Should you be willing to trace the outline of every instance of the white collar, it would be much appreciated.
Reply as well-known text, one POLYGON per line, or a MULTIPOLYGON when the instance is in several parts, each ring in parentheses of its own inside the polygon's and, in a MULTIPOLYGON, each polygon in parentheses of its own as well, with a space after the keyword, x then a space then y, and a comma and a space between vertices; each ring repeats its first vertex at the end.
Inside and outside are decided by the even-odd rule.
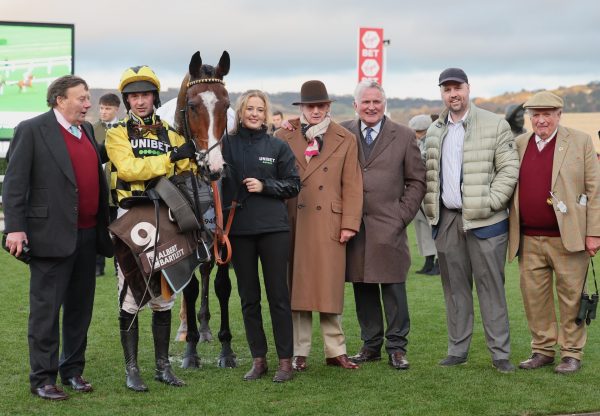
POLYGON ((70 126, 75 125, 81 132, 81 126, 79 125, 69 123, 58 109, 54 108, 53 107, 53 111, 59 124, 68 131, 70 131, 70 126))
MULTIPOLYGON (((372 134, 372 137, 376 137, 379 133, 383 121, 383 117, 377 124, 371 127, 369 127, 373 130, 372 134)), ((366 135, 366 130, 368 127, 361 119, 360 124, 361 131, 363 134, 363 136, 366 135)))
POLYGON ((450 112, 448 113, 447 122, 449 124, 457 125, 459 124, 463 124, 467 117, 469 113, 469 110, 467 110, 467 111, 459 121, 455 122, 453 120, 450 112))
POLYGON ((543 142, 546 144, 552 141, 552 139, 556 136, 558 129, 558 127, 546 141, 536 134, 535 135, 535 140, 536 144, 543 142))

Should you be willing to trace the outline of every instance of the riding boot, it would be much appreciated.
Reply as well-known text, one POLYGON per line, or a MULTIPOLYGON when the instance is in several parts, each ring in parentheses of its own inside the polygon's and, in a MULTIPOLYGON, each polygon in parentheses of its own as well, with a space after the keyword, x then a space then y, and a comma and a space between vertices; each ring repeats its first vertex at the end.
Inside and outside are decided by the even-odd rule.
POLYGON ((137 363, 138 345, 138 337, 139 333, 138 328, 138 321, 136 316, 121 310, 119 319, 120 323, 120 331, 121 341, 124 353, 126 368, 126 387, 134 391, 144 392, 149 390, 141 378, 137 363))
POLYGON ((292 360, 290 357, 285 359, 279 359, 279 365, 273 378, 273 382, 283 382, 290 381, 293 377, 292 360))
POLYGON ((171 310, 167 311, 153 311, 152 322, 152 328, 154 343, 156 364, 155 379, 166 384, 179 387, 186 384, 177 377, 174 373, 169 360, 169 347, 171 332, 171 310))
POLYGON ((426 256, 425 264, 423 265, 422 269, 416 272, 418 274, 426 274, 431 271, 434 266, 434 263, 435 255, 429 255, 431 256, 426 256))
POLYGON ((250 370, 245 374, 243 378, 245 381, 256 380, 262 377, 268 371, 266 357, 257 357, 253 359, 253 364, 250 370))

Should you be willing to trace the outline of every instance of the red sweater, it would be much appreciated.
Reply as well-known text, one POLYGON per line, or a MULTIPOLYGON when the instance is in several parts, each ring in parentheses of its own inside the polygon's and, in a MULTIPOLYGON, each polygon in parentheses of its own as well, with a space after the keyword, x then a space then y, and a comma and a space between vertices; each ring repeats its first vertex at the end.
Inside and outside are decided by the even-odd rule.
POLYGON ((99 188, 98 157, 93 145, 87 137, 83 129, 81 138, 79 139, 61 126, 61 131, 64 138, 71 161, 76 181, 78 197, 78 229, 91 228, 96 226, 100 192, 99 188))
POLYGON ((544 236, 559 237, 560 233, 553 205, 548 205, 547 200, 551 197, 550 193, 551 187, 553 162, 556 140, 555 136, 540 152, 535 141, 535 134, 530 139, 520 167, 519 180, 519 203, 521 231, 527 236, 544 236))

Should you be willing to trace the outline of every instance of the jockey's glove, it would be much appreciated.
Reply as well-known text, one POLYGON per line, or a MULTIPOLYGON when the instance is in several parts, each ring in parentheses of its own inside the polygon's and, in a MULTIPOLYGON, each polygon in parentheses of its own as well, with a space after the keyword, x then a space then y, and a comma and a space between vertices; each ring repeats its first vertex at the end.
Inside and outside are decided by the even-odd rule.
POLYGON ((174 162, 185 159, 196 158, 196 148, 194 142, 189 141, 184 144, 178 147, 174 147, 170 155, 170 162, 174 162))

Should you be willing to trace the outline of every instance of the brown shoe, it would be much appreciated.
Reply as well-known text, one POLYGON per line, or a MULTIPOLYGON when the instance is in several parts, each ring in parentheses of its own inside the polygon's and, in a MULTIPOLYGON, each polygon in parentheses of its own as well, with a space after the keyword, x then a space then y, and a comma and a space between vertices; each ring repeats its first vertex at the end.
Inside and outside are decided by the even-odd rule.
POLYGON ((531 357, 524 361, 519 364, 519 368, 529 370, 536 369, 540 368, 544 366, 550 365, 554 362, 554 358, 540 353, 533 353, 531 357))
POLYGON ((293 357, 292 366, 293 370, 298 371, 298 372, 305 371, 308 369, 307 362, 307 357, 303 356, 295 356, 293 357))
POLYGON ((265 357, 258 357, 253 359, 253 364, 250 370, 245 374, 243 378, 245 381, 256 380, 262 377, 268 371, 267 362, 265 357))
POLYGON ((278 368, 273 378, 273 382, 283 383, 282 382, 290 381, 293 377, 292 361, 289 357, 285 359, 280 359, 278 368))
POLYGON ((356 355, 349 357, 349 360, 357 364, 366 362, 375 361, 381 360, 381 353, 377 351, 371 350, 366 348, 362 348, 356 355))
POLYGON ((389 365, 398 370, 404 370, 409 369, 409 363, 404 352, 400 351, 396 351, 396 352, 390 354, 389 357, 389 365))
POLYGON ((71 387, 74 391, 86 393, 94 391, 92 385, 88 382, 80 375, 65 380, 63 384, 71 387))
POLYGON ((556 366, 554 370, 556 373, 563 374, 567 374, 577 372, 581 367, 581 361, 572 357, 565 357, 561 359, 561 363, 556 366))
POLYGON ((48 400, 54 401, 65 400, 70 397, 58 386, 53 384, 54 385, 47 385, 40 387, 36 388, 32 387, 31 389, 31 393, 43 399, 48 400))
POLYGON ((346 354, 342 354, 342 355, 335 357, 330 358, 326 358, 326 364, 330 366, 338 366, 347 369, 358 369, 359 367, 358 365, 353 362, 349 360, 348 356, 346 354))

